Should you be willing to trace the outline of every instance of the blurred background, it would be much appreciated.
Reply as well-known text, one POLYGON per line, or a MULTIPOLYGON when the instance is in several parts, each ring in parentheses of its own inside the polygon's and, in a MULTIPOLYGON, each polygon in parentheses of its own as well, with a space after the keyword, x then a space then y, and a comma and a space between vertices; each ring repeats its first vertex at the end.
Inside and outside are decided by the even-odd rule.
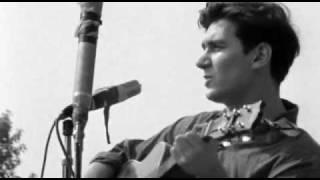
MULTIPOLYGON (((101 151, 110 149, 115 143, 127 138, 147 138, 173 122, 182 116, 191 115, 204 111, 222 109, 221 105, 210 102, 206 99, 203 74, 195 65, 202 52, 200 44, 203 33, 197 26, 198 12, 206 3, 117 3, 105 2, 103 10, 103 24, 100 28, 95 68, 94 89, 106 86, 116 85, 134 79, 138 80, 142 85, 142 93, 120 104, 112 106, 110 114, 110 124, 111 146, 106 143, 104 122, 102 109, 91 113, 87 124, 83 156, 83 172, 87 168, 89 162, 95 154, 101 151)), ((73 35, 79 22, 80 9, 76 3, 64 2, 26 3, 0 2, 0 113, 10 109, 13 129, 22 129, 21 142, 25 144, 27 149, 21 156, 22 164, 15 170, 20 177, 28 177, 32 172, 40 176, 41 165, 47 136, 54 119, 64 107, 72 102, 72 97, 78 41, 73 35)), ((301 55, 296 60, 287 78, 282 86, 281 95, 286 98, 300 105, 299 126, 306 129, 320 143, 319 121, 320 111, 316 108, 320 107, 319 97, 320 87, 317 79, 320 75, 320 48, 318 44, 320 37, 320 24, 316 22, 320 17, 320 3, 315 2, 309 3, 285 3, 291 9, 293 22, 301 40, 302 48, 301 55)), ((56 134, 53 135, 49 150, 45 177, 62 177, 62 159, 64 158, 57 141, 56 134)))

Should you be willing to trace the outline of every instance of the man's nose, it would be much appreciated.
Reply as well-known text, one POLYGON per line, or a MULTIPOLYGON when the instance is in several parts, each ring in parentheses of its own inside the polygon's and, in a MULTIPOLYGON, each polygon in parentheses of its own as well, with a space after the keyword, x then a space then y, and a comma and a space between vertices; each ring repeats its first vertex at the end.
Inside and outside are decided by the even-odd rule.
POLYGON ((212 61, 211 60, 207 55, 204 55, 200 57, 196 64, 197 67, 201 69, 205 69, 211 66, 212 65, 212 61))

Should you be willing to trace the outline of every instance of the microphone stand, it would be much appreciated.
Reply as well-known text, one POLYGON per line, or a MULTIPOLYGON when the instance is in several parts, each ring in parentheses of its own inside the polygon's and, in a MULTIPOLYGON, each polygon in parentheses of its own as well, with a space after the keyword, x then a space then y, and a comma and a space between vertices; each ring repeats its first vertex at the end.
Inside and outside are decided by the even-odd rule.
POLYGON ((72 176, 72 164, 73 166, 72 157, 72 140, 73 128, 73 124, 72 120, 68 119, 66 119, 63 123, 63 134, 65 137, 65 144, 67 155, 67 156, 64 160, 63 158, 62 164, 63 168, 62 172, 63 178, 71 178, 72 176))
MULTIPOLYGON (((68 105, 63 111, 62 114, 58 117, 58 121, 60 120, 64 120, 63 125, 63 134, 65 137, 64 147, 66 147, 65 151, 67 157, 64 157, 66 158, 62 160, 62 177, 65 178, 72 178, 72 176, 74 176, 72 168, 73 167, 72 150, 72 137, 74 128, 74 124, 72 118, 73 113, 74 109, 72 105, 68 105)), ((108 144, 110 144, 110 137, 108 129, 109 115, 110 106, 106 104, 105 103, 103 114, 104 114, 106 133, 106 139, 108 144)))

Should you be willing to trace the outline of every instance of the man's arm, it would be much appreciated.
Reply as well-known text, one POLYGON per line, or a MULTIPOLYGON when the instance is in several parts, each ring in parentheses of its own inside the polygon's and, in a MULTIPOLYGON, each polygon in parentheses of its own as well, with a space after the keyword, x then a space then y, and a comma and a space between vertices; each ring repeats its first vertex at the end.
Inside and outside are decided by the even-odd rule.
POLYGON ((154 147, 156 145, 160 142, 165 142, 172 145, 174 141, 175 136, 179 134, 183 134, 191 130, 195 124, 199 121, 204 121, 210 118, 213 114, 205 113, 206 114, 201 113, 200 115, 194 116, 185 117, 181 118, 173 124, 167 127, 157 134, 147 140, 132 139, 128 139, 118 144, 109 151, 100 153, 92 160, 85 177, 115 177, 122 165, 130 159, 134 159, 140 161, 144 159, 154 147))
POLYGON ((90 164, 89 168, 84 176, 84 178, 111 178, 115 177, 115 171, 112 166, 105 164, 97 162, 92 162, 94 163, 90 164))

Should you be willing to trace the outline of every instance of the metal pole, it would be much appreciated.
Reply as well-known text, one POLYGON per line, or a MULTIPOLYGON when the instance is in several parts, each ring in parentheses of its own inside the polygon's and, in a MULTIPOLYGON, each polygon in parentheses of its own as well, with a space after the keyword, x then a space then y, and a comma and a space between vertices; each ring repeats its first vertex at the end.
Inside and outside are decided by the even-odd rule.
POLYGON ((63 123, 63 134, 65 137, 65 144, 67 155, 68 156, 64 159, 63 160, 62 165, 63 163, 63 178, 71 178, 72 176, 72 164, 73 166, 72 157, 72 138, 73 128, 73 124, 72 120, 65 120, 63 123))

